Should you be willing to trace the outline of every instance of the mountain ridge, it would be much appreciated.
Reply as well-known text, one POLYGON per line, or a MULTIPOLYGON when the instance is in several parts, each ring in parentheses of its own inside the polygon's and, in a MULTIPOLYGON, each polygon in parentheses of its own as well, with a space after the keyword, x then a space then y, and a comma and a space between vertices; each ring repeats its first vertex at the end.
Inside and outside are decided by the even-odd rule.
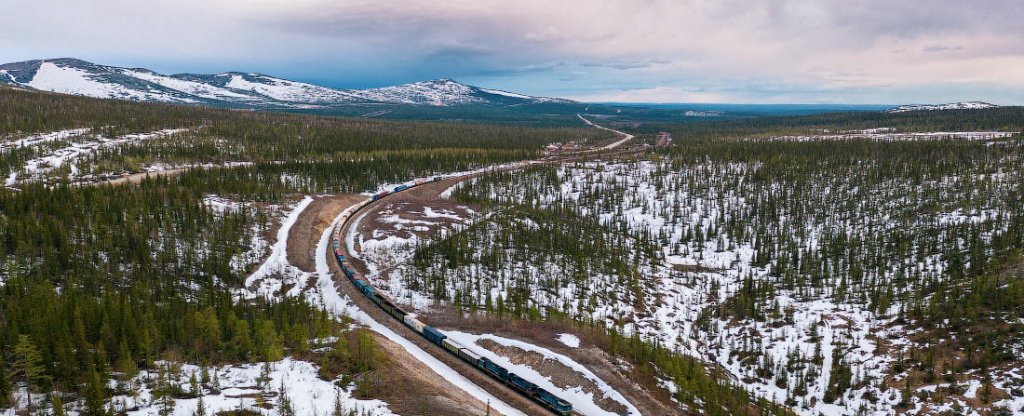
POLYGON ((21 87, 66 94, 137 101, 208 105, 238 108, 316 109, 357 104, 399 104, 441 107, 467 105, 479 105, 497 107, 510 107, 551 102, 576 103, 571 100, 533 96, 463 84, 449 78, 444 78, 386 87, 365 89, 342 89, 295 81, 255 72, 230 71, 213 74, 182 73, 167 75, 145 68, 132 68, 101 65, 75 58, 58 58, 15 62, 0 65, 0 83, 21 87))

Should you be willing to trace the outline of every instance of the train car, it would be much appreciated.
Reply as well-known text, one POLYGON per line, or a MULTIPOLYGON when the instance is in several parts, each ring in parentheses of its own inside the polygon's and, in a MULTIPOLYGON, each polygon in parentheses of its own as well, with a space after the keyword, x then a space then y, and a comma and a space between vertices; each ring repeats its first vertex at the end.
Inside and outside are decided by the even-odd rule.
POLYGON ((337 255, 337 259, 340 265, 342 263, 345 261, 345 257, 346 256, 338 254, 340 255, 337 255))
POLYGON ((356 279, 354 282, 358 289, 368 297, 372 300, 374 299, 374 294, 375 292, 372 286, 371 286, 361 279, 356 279))
POLYGON ((409 188, 409 186, 404 184, 394 188, 394 192, 400 192, 409 188))
POLYGON ((428 180, 424 178, 419 178, 414 181, 414 186, 418 186, 428 182, 428 180))
POLYGON ((433 180, 431 181, 436 182, 440 181, 443 179, 440 177, 435 177, 431 179, 433 180))
POLYGON ((375 302, 390 315, 401 321, 404 321, 404 317, 408 314, 406 312, 397 306, 379 293, 374 294, 375 302))
POLYGON ((465 347, 452 340, 447 338, 441 342, 441 346, 453 354, 457 356, 459 355, 459 351, 465 347))
POLYGON ((402 321, 413 330, 418 333, 423 334, 423 330, 426 325, 417 319, 411 314, 407 314, 402 321))
POLYGON ((537 388, 537 385, 522 378, 510 372, 508 375, 507 379, 510 385, 515 389, 523 393, 528 395, 533 396, 537 388))
POLYGON ((426 338, 433 343, 440 345, 443 340, 447 338, 444 334, 437 330, 429 326, 424 326, 422 334, 426 338))
POLYGON ((542 388, 537 388, 535 392, 534 397, 550 410, 559 415, 564 416, 568 416, 572 414, 572 407, 571 403, 552 394, 542 388))
POLYGON ((506 383, 508 379, 509 372, 501 366, 496 364, 492 361, 486 358, 481 357, 478 361, 477 365, 480 369, 506 383))
POLYGON ((469 362, 477 367, 479 362, 482 357, 467 348, 463 348, 458 351, 458 356, 465 361, 469 362))
POLYGON ((390 194, 392 192, 388 191, 382 191, 378 193, 373 195, 372 200, 372 201, 376 201, 390 194))

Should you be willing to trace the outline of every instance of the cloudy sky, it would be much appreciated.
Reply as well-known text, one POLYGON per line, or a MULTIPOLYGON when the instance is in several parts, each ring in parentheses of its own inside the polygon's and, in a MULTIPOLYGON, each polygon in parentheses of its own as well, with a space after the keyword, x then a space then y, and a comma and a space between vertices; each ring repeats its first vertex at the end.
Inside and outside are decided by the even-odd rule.
POLYGON ((776 0, 517 0, 513 1, 443 0, 6 0, 0 19, 0 61, 7 62, 39 58, 76 57, 102 64, 145 67, 165 73, 192 72, 253 71, 338 87, 362 88, 445 77, 472 84, 534 94, 597 101, 749 103, 864 103, 887 104, 982 100, 1002 104, 1024 104, 1024 1, 1018 0, 776 0))

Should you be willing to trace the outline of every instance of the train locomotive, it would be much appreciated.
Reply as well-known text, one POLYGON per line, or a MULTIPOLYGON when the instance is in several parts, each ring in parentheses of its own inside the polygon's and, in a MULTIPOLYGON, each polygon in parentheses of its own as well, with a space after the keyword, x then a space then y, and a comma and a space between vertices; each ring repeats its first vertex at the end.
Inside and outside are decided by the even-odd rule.
POLYGON ((447 337, 443 332, 423 323, 412 314, 408 313, 374 288, 370 282, 354 270, 345 256, 345 252, 342 248, 343 240, 341 233, 344 225, 353 214, 372 202, 388 196, 426 183, 440 181, 442 177, 434 177, 430 179, 420 179, 400 185, 392 189, 378 192, 369 199, 358 204, 342 216, 333 230, 332 239, 333 253, 340 268, 349 281, 365 296, 388 314, 432 343, 437 345, 486 374, 536 402, 557 415, 566 416, 574 414, 572 404, 565 400, 522 378, 490 360, 475 353, 447 337))

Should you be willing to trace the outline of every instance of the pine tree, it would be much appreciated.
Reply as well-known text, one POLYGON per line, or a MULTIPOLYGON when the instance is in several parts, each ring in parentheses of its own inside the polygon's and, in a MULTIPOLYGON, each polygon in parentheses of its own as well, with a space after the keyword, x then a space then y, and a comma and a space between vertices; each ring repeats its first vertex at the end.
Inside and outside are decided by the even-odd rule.
POLYGON ((8 373, 6 363, 3 357, 3 354, 0 354, 0 408, 7 408, 13 405, 12 401, 13 385, 11 378, 12 375, 8 373))
POLYGON ((271 380, 271 364, 268 362, 263 362, 259 375, 256 379, 257 387, 261 390, 265 390, 271 380))
POLYGON ((194 398, 195 397, 202 397, 203 393, 201 388, 197 377, 194 370, 190 375, 189 382, 189 396, 194 398))
POLYGON ((157 379, 154 387, 152 391, 153 402, 157 405, 159 414, 162 416, 173 414, 175 405, 173 397, 174 391, 174 381, 172 381, 168 364, 164 363, 159 366, 157 379))
POLYGON ((53 396, 52 403, 52 411, 51 416, 64 416, 64 410, 62 398, 61 394, 59 392, 55 392, 53 396))
POLYGON ((279 393, 279 397, 278 416, 295 416, 296 414, 291 400, 288 395, 287 391, 285 387, 284 380, 282 380, 278 393, 279 393))
POLYGON ((341 393, 340 389, 336 389, 336 394, 335 398, 334 407, 331 416, 345 416, 342 404, 341 393))
POLYGON ((85 410, 82 414, 86 416, 106 416, 107 412, 105 406, 106 397, 104 390, 105 386, 98 373, 94 370, 90 369, 87 373, 87 379, 85 397, 85 410))
POLYGON ((26 388, 29 412, 33 408, 32 395, 33 388, 37 387, 45 378, 41 354, 28 335, 20 335, 18 342, 15 347, 15 357, 14 366, 15 374, 20 375, 26 388))
POLYGON ((204 396, 200 396, 198 401, 196 410, 193 412, 193 416, 207 416, 207 412, 205 403, 203 397, 204 396))

